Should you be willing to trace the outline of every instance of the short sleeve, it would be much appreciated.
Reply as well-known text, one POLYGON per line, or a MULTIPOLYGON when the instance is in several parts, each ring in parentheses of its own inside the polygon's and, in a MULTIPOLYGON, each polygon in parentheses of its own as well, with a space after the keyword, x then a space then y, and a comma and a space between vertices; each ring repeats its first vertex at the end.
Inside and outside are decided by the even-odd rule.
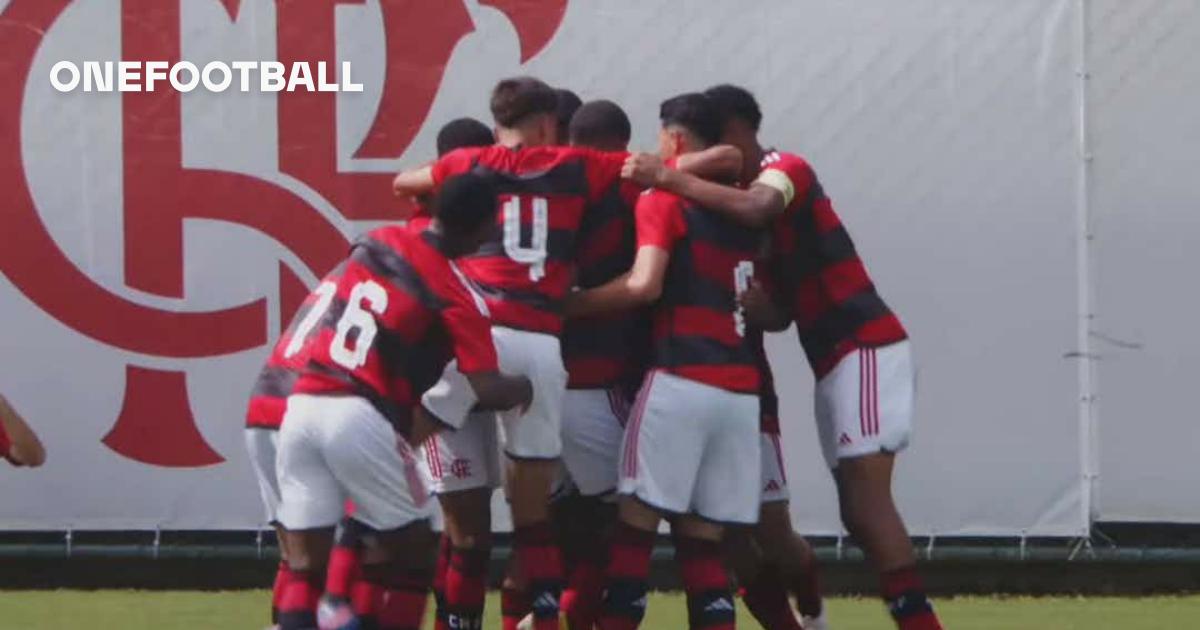
POLYGON ((477 160, 481 149, 477 147, 469 147, 453 151, 441 157, 433 164, 432 173, 435 188, 440 188, 443 183, 451 177, 465 173, 471 170, 477 160))
POLYGON ((653 246, 668 250, 687 232, 681 205, 677 197, 657 191, 644 193, 639 199, 636 208, 636 219, 638 247, 653 246))
POLYGON ((764 161, 764 166, 755 183, 767 186, 776 190, 783 195, 786 206, 791 204, 797 197, 804 198, 815 181, 811 168, 806 161, 799 157, 791 154, 770 153, 764 161))
POLYGON ((626 152, 606 152, 587 149, 583 149, 582 154, 585 161, 590 201, 596 201, 612 187, 620 178, 622 167, 630 154, 626 152))

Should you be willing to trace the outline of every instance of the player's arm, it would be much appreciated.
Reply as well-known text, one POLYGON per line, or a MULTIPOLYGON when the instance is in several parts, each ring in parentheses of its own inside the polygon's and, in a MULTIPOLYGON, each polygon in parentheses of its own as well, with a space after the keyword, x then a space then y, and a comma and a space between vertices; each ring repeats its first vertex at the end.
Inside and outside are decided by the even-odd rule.
POLYGON ((435 184, 432 165, 427 165, 419 168, 401 172, 393 179, 393 193, 399 197, 421 197, 429 194, 433 191, 435 184))
POLYGON ((732 181, 737 179, 742 170, 743 164, 743 157, 741 151, 732 145, 720 144, 701 151, 685 154, 678 157, 675 162, 675 168, 683 172, 688 173, 707 180, 732 181))
POLYGON ((791 319, 783 308, 772 298, 771 293, 763 284, 754 279, 749 288, 738 295, 738 300, 744 311, 748 322, 752 325, 768 332, 779 332, 785 330, 791 323, 791 319))
POLYGON ((0 395, 0 430, 8 436, 8 447, 1 455, 14 465, 36 467, 41 466, 46 460, 45 450, 37 436, 4 397, 0 395))
POLYGON ((522 375, 515 376, 501 373, 498 366, 498 360, 491 334, 491 323, 485 315, 486 307, 458 278, 448 276, 445 280, 447 304, 441 311, 441 317, 450 336, 459 370, 466 378, 476 396, 476 407, 488 410, 503 410, 519 407, 527 408, 532 400, 533 391, 530 380, 522 375))
POLYGON ((723 214, 740 223, 754 227, 766 226, 783 212, 794 196, 794 187, 785 173, 772 169, 765 170, 759 178, 746 189, 740 189, 710 182, 691 174, 666 167, 658 157, 647 154, 634 154, 626 163, 622 175, 643 185, 668 191, 690 199, 704 207, 723 214))
POLYGON ((574 293, 568 300, 566 307, 566 317, 571 318, 586 317, 630 309, 656 301, 662 293, 663 282, 670 255, 666 249, 652 245, 645 245, 638 248, 633 266, 629 272, 599 287, 574 293))

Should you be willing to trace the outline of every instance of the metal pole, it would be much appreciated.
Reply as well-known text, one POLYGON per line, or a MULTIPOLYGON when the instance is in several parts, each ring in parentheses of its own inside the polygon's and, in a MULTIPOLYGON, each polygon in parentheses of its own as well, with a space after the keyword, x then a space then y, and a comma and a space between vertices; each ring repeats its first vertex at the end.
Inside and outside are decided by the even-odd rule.
POLYGON ((1077 66, 1076 75, 1078 111, 1077 124, 1078 157, 1076 202, 1077 340, 1079 407, 1078 419, 1080 434, 1080 448, 1082 495, 1082 514, 1084 531, 1089 532, 1097 517, 1094 495, 1099 475, 1095 465, 1097 440, 1097 385, 1095 365, 1096 360, 1091 342, 1095 315, 1094 296, 1092 286, 1093 257, 1092 246, 1094 239, 1091 200, 1093 156, 1091 152, 1089 87, 1091 70, 1089 61, 1090 53, 1089 30, 1090 0, 1077 0, 1077 66))

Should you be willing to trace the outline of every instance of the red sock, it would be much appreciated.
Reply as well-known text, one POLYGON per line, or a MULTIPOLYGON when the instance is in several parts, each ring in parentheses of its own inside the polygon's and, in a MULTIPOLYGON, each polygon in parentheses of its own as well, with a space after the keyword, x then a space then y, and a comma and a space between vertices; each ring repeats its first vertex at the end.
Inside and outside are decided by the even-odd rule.
POLYGON ((688 603, 689 627, 693 630, 735 630, 735 615, 734 600, 718 542, 679 536, 675 538, 677 563, 680 567, 688 603))
POLYGON ((478 629, 482 627, 486 590, 486 573, 490 552, 488 547, 466 549, 452 548, 447 569, 445 587, 446 615, 440 614, 436 628, 440 630, 478 629))
POLYGON ((773 564, 764 564, 757 576, 743 588, 743 602, 754 617, 763 627, 773 630, 803 630, 792 611, 778 571, 773 564))
POLYGON ((323 590, 324 570, 315 572, 307 572, 291 571, 293 578, 289 580, 281 596, 278 622, 282 630, 304 630, 315 628, 317 624, 316 611, 323 590))
POLYGON ((417 571, 409 571, 389 565, 366 567, 365 573, 366 580, 375 586, 381 594, 378 611, 375 617, 378 630, 419 630, 424 618, 432 576, 427 570, 417 571))
POLYGON ((380 587, 365 580, 357 580, 351 585, 350 598, 352 610, 363 628, 377 628, 379 611, 383 608, 384 591, 380 587))
POLYGON ((823 611, 823 599, 821 594, 819 574, 819 567, 811 553, 804 561, 802 569, 798 575, 792 576, 788 583, 788 587, 791 593, 796 599, 797 607, 801 614, 808 617, 818 617, 823 611))
POLYGON ((536 524, 516 527, 514 533, 515 549, 517 560, 527 584, 527 596, 530 600, 533 613, 535 630, 557 630, 559 622, 559 600, 562 593, 564 578, 562 557, 553 530, 547 520, 536 524))
POLYGON ((337 544, 333 547, 330 554, 326 580, 326 594, 332 597, 350 599, 352 584, 359 578, 360 549, 356 539, 352 545, 343 545, 340 539, 337 544))
POLYGON ((942 627, 927 597, 922 581, 912 565, 881 574, 881 593, 899 630, 942 630, 942 627))
POLYGON ((648 576, 655 533, 641 530, 619 523, 612 539, 606 573, 607 577, 600 626, 601 630, 635 630, 640 624, 645 614, 648 576))
POLYGON ((560 602, 560 606, 572 628, 581 628, 591 630, 598 621, 601 608, 605 578, 602 565, 591 558, 577 561, 570 573, 567 586, 560 602))
POLYGON ((271 618, 272 623, 278 623, 278 618, 281 602, 286 588, 288 584, 293 578, 293 574, 285 561, 281 560, 278 565, 273 587, 271 618))
POLYGON ((502 630, 515 630, 522 619, 532 611, 532 605, 527 592, 514 588, 505 587, 501 591, 502 630))

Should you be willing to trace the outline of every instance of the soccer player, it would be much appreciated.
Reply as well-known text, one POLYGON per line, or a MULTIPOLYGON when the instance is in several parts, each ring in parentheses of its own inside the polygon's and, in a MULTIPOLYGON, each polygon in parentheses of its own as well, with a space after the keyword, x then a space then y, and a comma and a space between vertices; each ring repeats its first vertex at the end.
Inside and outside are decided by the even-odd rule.
POLYGON ((555 115, 557 124, 556 131, 556 144, 566 144, 569 137, 569 126, 574 115, 583 104, 581 98, 573 91, 563 88, 555 88, 557 103, 555 115))
POLYGON ((431 536, 423 510, 424 488, 416 472, 412 448, 438 429, 436 420, 419 408, 412 377, 430 370, 423 364, 452 351, 465 377, 465 396, 482 405, 500 409, 529 404, 533 389, 527 378, 499 374, 487 320, 475 298, 462 283, 448 260, 477 248, 489 232, 496 211, 494 187, 482 177, 467 174, 447 182, 438 196, 438 215, 423 233, 400 226, 376 229, 357 241, 335 279, 318 286, 315 299, 292 333, 288 348, 304 358, 278 434, 277 474, 281 501, 278 514, 290 569, 295 575, 283 593, 279 621, 282 628, 313 628, 334 526, 342 517, 345 498, 354 500, 354 518, 368 534, 362 569, 364 579, 379 588, 381 604, 374 621, 379 628, 412 628, 420 625, 431 578, 428 549, 431 536))
POLYGON ((881 577, 881 594, 901 630, 933 630, 941 628, 916 571, 912 543, 892 498, 891 485, 895 455, 906 447, 911 434, 914 387, 910 345, 904 327, 877 292, 847 232, 808 162, 794 154, 763 148, 756 136, 763 116, 753 95, 738 86, 720 85, 706 92, 726 118, 723 140, 740 148, 747 159, 743 182, 752 182, 745 190, 713 184, 667 168, 651 156, 631 157, 628 174, 686 197, 748 225, 770 225, 774 239, 770 276, 777 289, 772 297, 756 286, 742 296, 750 314, 771 330, 783 330, 793 321, 816 378, 815 412, 823 453, 837 483, 842 522, 863 548, 881 577))
MULTIPOLYGON (((643 308, 589 318, 567 320, 562 339, 562 353, 568 376, 562 426, 564 477, 554 502, 554 517, 563 545, 568 577, 561 604, 570 628, 592 630, 598 618, 602 594, 606 543, 616 518, 614 495, 621 441, 631 402, 630 392, 643 377, 649 342, 649 321, 643 308)), ((625 273, 633 263, 636 241, 633 210, 642 188, 630 181, 617 182, 585 215, 579 234, 577 286, 583 290, 598 287, 625 273)), ((606 151, 626 152, 631 135, 631 124, 625 112, 612 101, 600 100, 582 104, 569 123, 570 144, 606 151)))
POLYGON ((45 449, 35 433, 4 397, 0 395, 0 456, 14 466, 23 467, 40 467, 45 461, 45 449))
MULTIPOLYGON (((656 189, 640 197, 636 209, 638 250, 630 272, 602 286, 573 295, 568 314, 595 314, 655 303, 652 363, 625 430, 619 473, 619 524, 610 549, 602 629, 623 630, 638 627, 645 613, 648 568, 655 534, 662 517, 672 517, 672 531, 687 596, 690 628, 734 628, 734 604, 721 554, 723 524, 752 524, 758 519, 759 475, 759 372, 744 315, 736 297, 750 282, 763 240, 761 233, 699 207, 674 194, 656 189)), ((701 94, 684 94, 665 101, 661 107, 660 151, 664 160, 705 149, 720 141, 720 120, 708 98, 701 94)))
MULTIPOLYGON (((556 146, 558 97, 553 89, 535 78, 521 77, 502 81, 494 88, 490 105, 496 124, 497 146, 451 152, 431 166, 398 174, 393 186, 398 195, 417 196, 440 187, 450 176, 467 171, 486 174, 496 183, 503 209, 491 237, 480 251, 460 262, 462 270, 482 291, 494 322, 493 335, 502 368, 531 377, 536 389, 531 408, 525 414, 503 413, 508 492, 512 513, 517 558, 532 601, 536 628, 557 628, 563 574, 562 560, 549 521, 548 497, 561 457, 561 413, 567 378, 560 353, 561 304, 572 282, 576 235, 586 207, 596 202, 616 182, 626 154, 556 146)), ((463 430, 441 434, 431 444, 431 469, 453 547, 446 583, 446 611, 438 611, 440 628, 476 628, 482 623, 486 566, 490 548, 490 495, 501 481, 497 451, 497 422, 468 422, 463 430)), ((443 388, 441 383, 425 394, 424 406, 444 421, 455 422, 472 406, 445 394, 462 388, 443 388)), ((442 382, 448 385, 458 381, 452 361, 442 382)))

